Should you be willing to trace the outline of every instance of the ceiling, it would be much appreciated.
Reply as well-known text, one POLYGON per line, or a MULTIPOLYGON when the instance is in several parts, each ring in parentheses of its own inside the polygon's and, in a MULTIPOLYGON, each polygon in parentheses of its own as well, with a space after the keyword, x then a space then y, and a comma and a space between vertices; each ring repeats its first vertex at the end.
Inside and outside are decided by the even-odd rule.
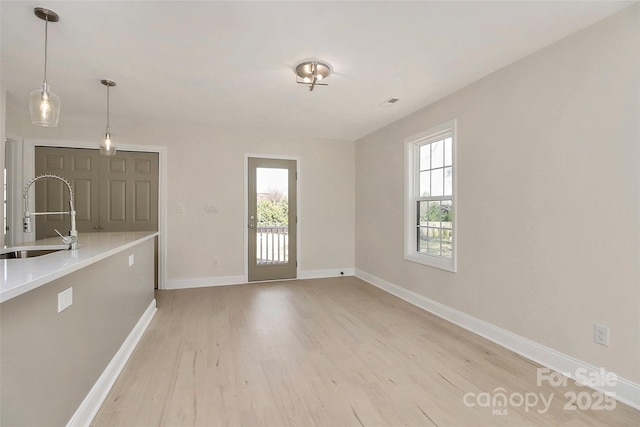
POLYGON ((364 136, 487 75, 496 70, 628 6, 634 2, 590 1, 558 2, 490 2, 308 1, 255 2, 233 1, 40 1, 2 1, 1 6, 1 76, 8 107, 27 114, 29 92, 39 87, 43 77, 44 22, 33 15, 33 7, 47 7, 60 14, 60 22, 49 24, 49 56, 47 78, 52 90, 62 98, 61 122, 68 118, 76 120, 106 120, 106 89, 99 81, 107 77, 118 83, 111 91, 111 126, 117 131, 118 125, 152 124, 157 122, 202 125, 221 129, 354 140, 364 136), (306 86, 296 84, 293 69, 302 59, 316 58, 329 62, 334 70, 327 85, 310 92, 306 86), (380 105, 392 96, 401 100, 389 108, 380 105))

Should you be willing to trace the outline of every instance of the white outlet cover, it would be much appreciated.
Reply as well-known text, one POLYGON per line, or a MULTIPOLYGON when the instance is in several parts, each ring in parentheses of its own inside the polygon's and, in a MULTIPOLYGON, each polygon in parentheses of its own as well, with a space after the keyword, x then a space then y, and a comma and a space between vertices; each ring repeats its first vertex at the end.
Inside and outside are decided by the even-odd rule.
POLYGON ((59 293, 58 294, 58 313, 62 312, 64 310, 72 305, 73 301, 73 295, 72 288, 69 288, 59 293))
POLYGON ((594 324, 594 342, 601 345, 605 346, 609 346, 609 328, 606 326, 598 324, 594 324))

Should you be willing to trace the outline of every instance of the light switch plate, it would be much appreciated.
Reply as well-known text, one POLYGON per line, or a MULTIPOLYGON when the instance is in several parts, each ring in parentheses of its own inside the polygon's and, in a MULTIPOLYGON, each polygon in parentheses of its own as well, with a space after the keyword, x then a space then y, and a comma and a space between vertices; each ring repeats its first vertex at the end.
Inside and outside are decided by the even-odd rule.
POLYGON ((133 266, 135 261, 134 258, 134 254, 130 254, 128 259, 129 261, 129 267, 133 266))

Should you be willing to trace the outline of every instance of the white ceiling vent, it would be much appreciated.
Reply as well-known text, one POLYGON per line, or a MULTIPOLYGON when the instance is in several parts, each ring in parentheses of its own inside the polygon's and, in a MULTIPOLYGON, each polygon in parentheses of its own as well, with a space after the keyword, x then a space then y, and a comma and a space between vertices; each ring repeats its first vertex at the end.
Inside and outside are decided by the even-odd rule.
POLYGON ((382 103, 381 106, 384 107, 389 107, 393 105, 399 101, 399 99, 397 98, 389 98, 389 99, 382 103))

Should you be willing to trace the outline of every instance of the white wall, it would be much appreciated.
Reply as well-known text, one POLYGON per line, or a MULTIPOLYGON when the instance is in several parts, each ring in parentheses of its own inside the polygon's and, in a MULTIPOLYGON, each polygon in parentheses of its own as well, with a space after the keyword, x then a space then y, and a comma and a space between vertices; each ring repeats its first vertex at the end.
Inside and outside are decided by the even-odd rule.
POLYGON ((356 142, 356 269, 598 367, 604 367, 636 383, 640 381, 640 161, 639 96, 640 57, 639 6, 634 6, 521 60, 437 102, 356 142), (403 260, 404 212, 404 138, 453 119, 458 119, 458 273, 450 273, 403 260), (595 322, 610 326, 610 347, 604 347, 593 343, 593 327, 595 322))
MULTIPOLYGON (((229 132, 204 126, 199 127, 180 123, 126 127, 112 122, 112 127, 121 144, 168 146, 167 199, 168 203, 167 228, 167 278, 169 287, 199 286, 241 281, 245 271, 244 260, 244 162, 246 153, 300 157, 300 203, 300 229, 299 264, 301 277, 323 274, 339 274, 340 270, 354 271, 354 225, 355 205, 354 142, 318 139, 305 137, 297 138, 261 134, 253 135, 239 131, 229 132), (204 214, 204 204, 218 205, 218 214, 204 214), (176 213, 176 204, 184 205, 184 214, 176 213), (220 266, 213 267, 213 257, 220 258, 220 266)), ((61 141, 95 141, 96 148, 105 123, 86 123, 67 118, 55 129, 32 127, 27 117, 10 110, 7 115, 7 125, 13 133, 28 139, 45 139, 61 141)))
POLYGON ((188 150, 180 149, 180 134, 169 148, 169 259, 175 259, 168 278, 180 278, 242 275, 244 271, 244 188, 245 154, 279 155, 299 157, 300 205, 299 217, 300 231, 299 266, 302 271, 353 269, 354 263, 354 180, 354 142, 304 138, 272 137, 264 135, 241 135, 234 133, 217 133, 212 137, 210 129, 201 129, 198 133, 190 131, 188 150), (204 214, 204 204, 217 205, 219 214, 204 214), (189 251, 194 238, 198 238, 196 249, 186 256, 185 251, 189 251), (220 267, 212 267, 213 256, 220 257, 220 267), (175 213, 178 202, 184 206, 185 214, 175 213))

